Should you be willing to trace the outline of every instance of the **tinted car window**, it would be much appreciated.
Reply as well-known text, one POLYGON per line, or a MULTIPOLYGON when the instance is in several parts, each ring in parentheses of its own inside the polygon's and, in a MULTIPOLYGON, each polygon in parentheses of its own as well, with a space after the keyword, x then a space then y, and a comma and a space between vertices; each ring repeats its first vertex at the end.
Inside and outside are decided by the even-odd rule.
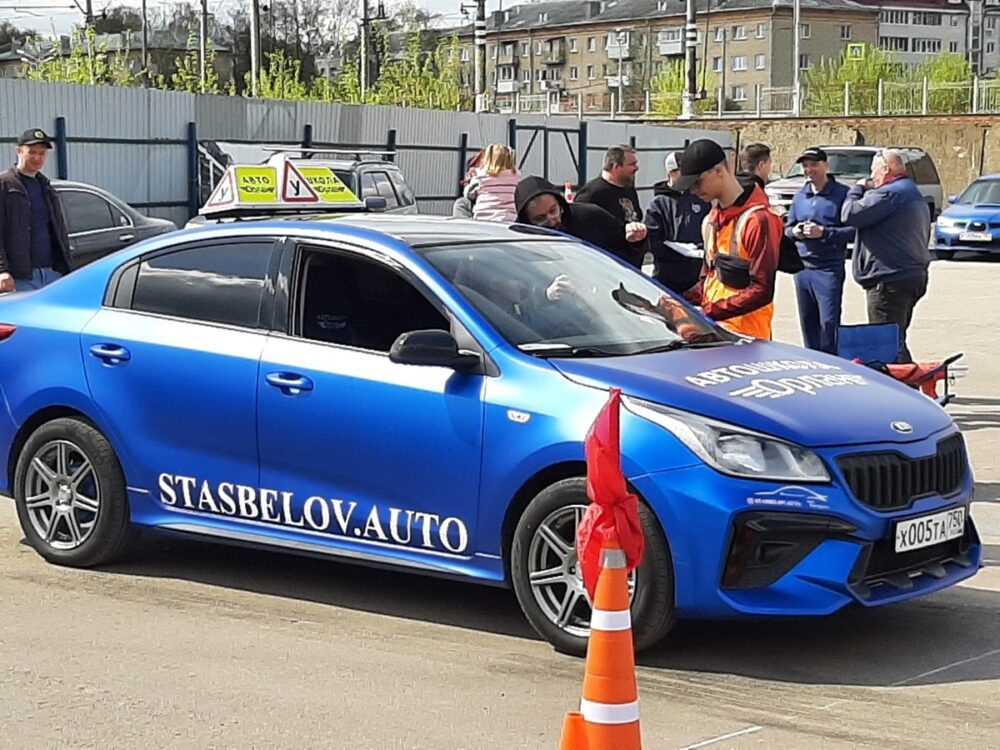
POLYGON ((259 310, 273 246, 271 241, 236 241, 232 242, 193 247, 148 259, 140 265, 132 303, 132 309, 201 321, 251 327, 257 326, 259 310))
POLYGON ((387 173, 382 171, 378 171, 371 173, 375 184, 377 195, 386 199, 387 203, 387 208, 398 208, 400 204, 392 183, 387 173))
POLYGON ((69 233, 75 233, 107 229, 118 226, 118 218, 121 212, 114 208, 103 198, 94 193, 78 190, 61 190, 59 195, 67 222, 69 233))
POLYGON ((404 332, 429 329, 450 330, 449 322, 425 296, 408 281, 390 268, 364 258, 307 250, 303 260, 299 301, 299 331, 304 338, 387 352, 397 337, 404 332))
POLYGON ((920 184, 937 184, 940 180, 932 159, 925 154, 910 161, 909 165, 915 181, 920 184))
POLYGON ((360 179, 361 191, 362 193, 360 197, 363 198, 378 196, 378 192, 373 173, 367 172, 361 174, 360 179))
POLYGON ((415 196, 403 177, 401 172, 393 170, 388 172, 394 186, 399 197, 401 205, 408 206, 415 204, 415 196))

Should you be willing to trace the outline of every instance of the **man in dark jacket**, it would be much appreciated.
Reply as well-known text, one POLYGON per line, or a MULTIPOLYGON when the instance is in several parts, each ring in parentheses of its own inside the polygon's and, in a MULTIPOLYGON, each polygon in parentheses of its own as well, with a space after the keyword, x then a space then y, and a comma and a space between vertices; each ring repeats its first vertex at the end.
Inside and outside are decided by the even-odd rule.
POLYGON ((680 176, 677 152, 666 156, 665 165, 668 179, 654 184, 654 197, 646 210, 645 223, 648 229, 649 247, 654 259, 654 277, 670 289, 679 293, 685 292, 698 282, 703 262, 700 249, 703 245, 702 224, 710 209, 710 205, 690 192, 678 192, 671 187, 673 181, 680 176), (677 243, 693 247, 687 252, 681 247, 666 244, 677 243))
POLYGON ((847 244, 854 239, 855 228, 843 225, 841 218, 842 207, 849 189, 829 176, 827 155, 820 147, 810 147, 795 160, 802 165, 807 182, 794 196, 786 221, 785 235, 795 241, 805 268, 794 276, 803 341, 807 348, 837 354, 837 332, 840 325, 847 244))
POLYGON ((68 272, 70 255, 68 232, 58 196, 48 180, 41 172, 52 144, 48 136, 41 129, 31 129, 24 132, 18 140, 16 165, 0 174, 0 292, 23 291, 41 288, 68 272))
POLYGON ((621 222, 622 228, 635 253, 644 255, 648 247, 646 242, 647 228, 642 222, 643 215, 635 185, 635 177, 639 167, 637 152, 630 146, 622 145, 609 148, 604 157, 601 175, 589 181, 577 192, 574 202, 598 205, 621 222))
POLYGON ((642 256, 626 238, 625 231, 620 222, 599 206, 585 203, 567 203, 560 189, 543 178, 535 176, 522 178, 515 191, 515 202, 519 222, 550 228, 576 237, 614 254, 637 268, 641 266, 642 256))
POLYGON ((916 303, 925 295, 928 283, 930 218, 927 202, 907 173, 902 156, 895 150, 884 150, 877 153, 873 160, 870 180, 860 180, 849 192, 843 204, 842 221, 858 230, 853 260, 853 276, 866 291, 869 323, 897 323, 900 330, 900 348, 897 361, 903 363, 913 362, 906 341, 906 335, 916 303))

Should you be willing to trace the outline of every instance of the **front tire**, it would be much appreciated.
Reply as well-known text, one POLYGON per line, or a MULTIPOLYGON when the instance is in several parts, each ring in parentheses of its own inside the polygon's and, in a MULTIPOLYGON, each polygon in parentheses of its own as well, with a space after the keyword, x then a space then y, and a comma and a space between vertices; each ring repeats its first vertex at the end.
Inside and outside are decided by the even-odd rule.
MULTIPOLYGON (((576 551, 576 531, 588 503, 584 478, 572 478, 558 482, 543 490, 531 501, 518 522, 511 549, 511 573, 514 589, 523 612, 534 629, 558 651, 575 655, 585 655, 587 647, 591 606, 579 570, 576 551)), ((645 539, 645 551, 642 563, 629 577, 633 639, 636 652, 651 647, 663 639, 672 627, 675 619, 673 572, 668 543, 651 510, 640 502, 639 513, 645 539)))
POLYGON ((59 418, 44 424, 30 436, 19 455, 15 473, 14 495, 19 522, 27 540, 36 551, 49 562, 72 567, 87 567, 109 562, 120 555, 132 536, 123 472, 113 449, 105 437, 93 425, 76 418, 59 418))

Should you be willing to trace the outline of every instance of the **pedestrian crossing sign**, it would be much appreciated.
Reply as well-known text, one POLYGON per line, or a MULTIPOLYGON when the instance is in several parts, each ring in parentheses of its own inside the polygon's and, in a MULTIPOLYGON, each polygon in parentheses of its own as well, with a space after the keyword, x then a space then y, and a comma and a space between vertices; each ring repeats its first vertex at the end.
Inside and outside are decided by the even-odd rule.
POLYGON ((862 43, 852 43, 847 45, 846 50, 846 58, 852 60, 859 60, 864 58, 866 44, 862 43))

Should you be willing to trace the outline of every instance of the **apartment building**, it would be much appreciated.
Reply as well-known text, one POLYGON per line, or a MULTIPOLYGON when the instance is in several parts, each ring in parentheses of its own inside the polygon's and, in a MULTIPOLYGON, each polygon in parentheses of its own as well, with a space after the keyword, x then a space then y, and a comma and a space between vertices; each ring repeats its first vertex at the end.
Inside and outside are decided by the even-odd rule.
POLYGON ((880 49, 891 53, 898 61, 911 66, 918 66, 941 52, 969 55, 972 41, 972 15, 969 3, 962 0, 857 0, 862 3, 878 9, 878 44, 880 49))
MULTIPOLYGON (((650 80, 667 64, 684 58, 683 34, 685 3, 681 0, 558 0, 522 4, 492 14, 487 23, 487 91, 491 96, 547 94, 555 100, 583 95, 585 109, 607 108, 612 94, 639 96, 648 89, 650 80)), ((840 56, 848 44, 877 42, 878 9, 849 0, 800 0, 800 56, 793 62, 793 0, 698 0, 699 68, 707 64, 708 75, 698 74, 708 87, 721 87, 729 100, 738 106, 753 107, 757 87, 790 87, 795 63, 803 69, 840 56)), ((459 31, 465 61, 474 55, 471 26, 459 31)))

